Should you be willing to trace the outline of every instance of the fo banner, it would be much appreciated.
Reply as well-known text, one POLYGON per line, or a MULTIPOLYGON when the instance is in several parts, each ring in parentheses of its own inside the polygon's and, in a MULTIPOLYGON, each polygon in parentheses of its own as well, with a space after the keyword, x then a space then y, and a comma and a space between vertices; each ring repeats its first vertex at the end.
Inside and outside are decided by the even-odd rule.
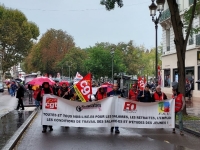
POLYGON ((57 96, 46 94, 48 95, 44 95, 43 100, 42 125, 64 126, 85 127, 109 127, 114 126, 134 128, 174 128, 174 111, 175 109, 174 104, 174 100, 166 100, 161 102, 145 103, 137 102, 129 100, 123 98, 119 98, 116 96, 107 98, 100 101, 89 102, 85 102, 85 103, 67 100, 57 96))

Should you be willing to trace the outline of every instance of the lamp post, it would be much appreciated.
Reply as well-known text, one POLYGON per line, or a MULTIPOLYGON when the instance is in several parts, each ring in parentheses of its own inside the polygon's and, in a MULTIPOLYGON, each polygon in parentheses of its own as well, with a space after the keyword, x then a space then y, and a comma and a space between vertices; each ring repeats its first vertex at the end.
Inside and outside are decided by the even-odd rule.
POLYGON ((113 65, 114 66, 113 62, 114 60, 114 48, 111 48, 110 55, 111 53, 112 61, 112 82, 114 85, 114 76, 113 78, 114 74, 114 72, 113 74, 114 70, 113 67, 114 69, 113 65))
POLYGON ((67 62, 67 64, 69 68, 69 77, 71 81, 70 74, 70 68, 72 67, 72 63, 71 62, 67 62))
POLYGON ((156 0, 157 6, 154 2, 155 0, 152 0, 152 4, 149 6, 150 12, 150 16, 152 16, 152 20, 155 24, 155 37, 156 35, 155 40, 156 51, 155 54, 155 77, 157 81, 158 79, 158 58, 157 54, 158 54, 157 38, 157 34, 158 24, 161 16, 164 9, 164 6, 165 0, 156 0), (156 15, 156 9, 159 13, 159 15, 157 18, 156 15))

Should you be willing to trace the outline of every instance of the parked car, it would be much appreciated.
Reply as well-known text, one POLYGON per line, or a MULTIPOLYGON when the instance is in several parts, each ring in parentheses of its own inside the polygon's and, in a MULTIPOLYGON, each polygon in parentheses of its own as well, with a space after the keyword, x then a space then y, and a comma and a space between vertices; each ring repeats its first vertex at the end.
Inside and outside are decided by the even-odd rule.
POLYGON ((4 92, 4 86, 3 82, 0 82, 0 92, 4 92))

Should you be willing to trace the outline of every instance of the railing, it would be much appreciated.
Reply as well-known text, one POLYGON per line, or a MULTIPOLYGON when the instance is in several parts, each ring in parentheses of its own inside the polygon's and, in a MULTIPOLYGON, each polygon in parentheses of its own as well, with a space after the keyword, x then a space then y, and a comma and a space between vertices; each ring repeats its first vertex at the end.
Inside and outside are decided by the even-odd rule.
POLYGON ((190 45, 194 44, 194 39, 192 38, 190 38, 188 42, 189 46, 190 45))
POLYGON ((196 36, 196 45, 200 45, 200 34, 199 34, 197 35, 196 36))
POLYGON ((169 9, 165 9, 167 10, 163 11, 160 19, 160 22, 162 22, 167 19, 170 18, 171 15, 169 9))

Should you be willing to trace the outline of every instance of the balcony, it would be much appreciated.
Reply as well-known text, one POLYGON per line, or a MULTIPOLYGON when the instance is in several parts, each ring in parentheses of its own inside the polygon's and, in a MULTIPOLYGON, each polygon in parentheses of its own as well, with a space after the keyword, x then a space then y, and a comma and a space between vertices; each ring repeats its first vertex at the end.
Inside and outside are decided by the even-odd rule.
POLYGON ((193 5, 194 1, 195 0, 189 0, 189 6, 193 5))
POLYGON ((163 11, 162 16, 161 14, 160 22, 164 22, 163 21, 170 18, 171 17, 170 10, 169 9, 165 9, 167 10, 163 11))
POLYGON ((200 46, 200 34, 196 35, 196 45, 199 46, 200 46))
POLYGON ((193 45, 194 43, 194 39, 192 38, 191 37, 188 41, 188 45, 193 45))

